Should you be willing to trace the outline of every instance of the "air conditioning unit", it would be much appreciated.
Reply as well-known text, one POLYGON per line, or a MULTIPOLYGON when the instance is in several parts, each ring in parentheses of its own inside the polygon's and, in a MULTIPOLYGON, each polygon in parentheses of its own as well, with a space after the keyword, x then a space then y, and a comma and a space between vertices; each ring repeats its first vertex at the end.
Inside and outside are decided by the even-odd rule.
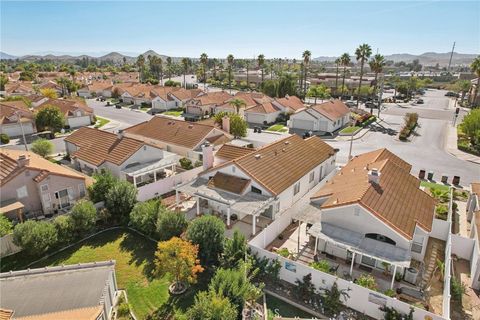
POLYGON ((414 284, 416 284, 417 278, 419 273, 417 269, 413 268, 407 268, 404 275, 404 280, 409 283, 414 284))

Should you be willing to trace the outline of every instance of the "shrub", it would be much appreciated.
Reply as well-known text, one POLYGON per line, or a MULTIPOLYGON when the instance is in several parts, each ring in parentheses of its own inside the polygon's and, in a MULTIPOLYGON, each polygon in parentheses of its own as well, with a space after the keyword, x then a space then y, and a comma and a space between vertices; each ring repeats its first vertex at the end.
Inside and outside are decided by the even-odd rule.
POLYGON ((330 273, 330 265, 328 261, 326 260, 321 260, 317 262, 312 262, 308 265, 311 267, 317 270, 319 270, 326 273, 330 273))
POLYGON ((184 157, 179 160, 181 167, 186 170, 189 170, 193 168, 192 163, 193 162, 189 159, 184 157))
POLYGON ((136 199, 137 195, 137 189, 130 183, 126 181, 119 181, 114 183, 112 187, 108 190, 105 202, 105 206, 113 217, 117 219, 124 224, 128 223, 129 215, 137 201, 136 199))
POLYGON ((8 144, 10 141, 10 139, 8 135, 4 133, 3 133, 1 134, 0 135, 0 140, 1 144, 8 144))
POLYGON ((371 290, 377 290, 377 285, 375 279, 372 275, 366 274, 362 274, 356 281, 355 283, 363 287, 367 288, 371 290))
POLYGON ((187 238, 193 243, 199 245, 199 255, 204 264, 213 263, 217 262, 220 254, 222 254, 225 235, 225 226, 222 220, 212 215, 206 215, 192 221, 188 227, 186 233, 187 238))
POLYGON ((95 183, 88 187, 89 198, 95 203, 101 202, 106 200, 106 196, 108 192, 112 187, 118 180, 117 178, 112 175, 110 171, 104 170, 102 169, 99 173, 95 173, 93 176, 95 183))
POLYGON ((187 229, 188 223, 186 219, 184 214, 173 211, 168 209, 164 207, 159 208, 158 218, 156 222, 156 232, 158 236, 161 241, 168 240, 173 237, 178 237, 187 229))
POLYGON ((160 203, 158 200, 148 200, 150 201, 136 203, 129 215, 130 219, 129 225, 135 229, 149 236, 156 237, 157 230, 156 226, 156 222, 157 222, 160 203))
POLYGON ((289 250, 287 249, 289 248, 282 248, 278 250, 277 249, 277 253, 281 256, 287 258, 289 258, 290 254, 289 250))
POLYGON ((71 211, 70 216, 72 224, 74 230, 78 235, 82 235, 92 230, 96 224, 97 216, 96 208, 92 202, 88 200, 79 200, 73 207, 71 211))
POLYGON ((54 152, 54 147, 53 143, 46 139, 41 138, 34 141, 31 148, 31 151, 45 158, 54 152))
POLYGON ((463 294, 465 294, 466 290, 466 288, 464 284, 459 280, 458 280, 454 277, 452 277, 451 280, 451 294, 453 299, 461 303, 463 294))
POLYGON ((194 167, 199 167, 203 165, 203 162, 199 160, 197 160, 196 162, 195 160, 194 167))
POLYGON ((40 255, 52 247, 57 243, 57 231, 53 223, 45 222, 39 222, 31 220, 16 225, 13 234, 14 243, 22 248, 27 254, 34 255, 40 255))
POLYGON ((239 318, 237 317, 238 313, 236 307, 231 303, 229 299, 220 294, 210 291, 199 291, 195 297, 193 305, 187 310, 186 314, 186 318, 190 320, 217 319, 233 320, 239 318))
POLYGON ((13 225, 11 221, 6 217, 2 214, 0 214, 0 237, 2 237, 12 232, 13 228, 13 225))
POLYGON ((74 228, 72 220, 69 216, 65 215, 61 215, 61 216, 56 217, 53 222, 54 225, 57 231, 57 236, 58 242, 63 243, 67 243, 73 240, 74 236, 74 228))
POLYGON ((396 294, 394 290, 392 289, 386 289, 388 290, 384 291, 384 294, 387 296, 391 297, 395 297, 396 294))

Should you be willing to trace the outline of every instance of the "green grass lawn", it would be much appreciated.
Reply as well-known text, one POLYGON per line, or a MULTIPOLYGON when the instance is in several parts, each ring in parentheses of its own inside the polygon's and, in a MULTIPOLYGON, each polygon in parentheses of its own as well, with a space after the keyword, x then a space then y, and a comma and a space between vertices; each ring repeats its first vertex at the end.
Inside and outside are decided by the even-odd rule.
MULTIPOLYGON (((115 267, 118 287, 127 291, 128 298, 138 319, 144 319, 148 314, 162 306, 169 298, 168 289, 169 281, 164 278, 157 279, 153 278, 154 257, 156 246, 153 242, 137 234, 123 230, 111 230, 103 233, 37 264, 30 268, 68 264, 84 263, 97 261, 116 260, 115 267)), ((2 270, 23 269, 29 260, 18 254, 13 256, 2 259, 2 270)))
POLYGON ((288 128, 281 124, 276 124, 271 126, 266 130, 270 131, 281 132, 287 132, 289 131, 288 128))
POLYGON ((183 110, 171 110, 167 111, 161 113, 164 115, 167 115, 172 116, 179 117, 183 114, 183 110))
POLYGON ((96 117, 97 121, 94 127, 96 128, 100 128, 104 126, 105 125, 111 121, 109 120, 108 119, 97 116, 96 117))
POLYGON ((421 181, 421 183, 420 185, 426 188, 435 189, 437 189, 441 191, 447 191, 449 190, 449 186, 426 181, 421 181))
POLYGON ((356 131, 362 127, 354 126, 349 126, 347 127, 346 127, 339 132, 339 133, 346 134, 351 134, 355 132, 356 131))
POLYGON ((309 319, 313 318, 313 315, 303 311, 277 298, 267 294, 266 296, 266 300, 268 311, 268 319, 271 320, 276 316, 279 316, 287 318, 293 318, 297 317, 302 318, 309 319))

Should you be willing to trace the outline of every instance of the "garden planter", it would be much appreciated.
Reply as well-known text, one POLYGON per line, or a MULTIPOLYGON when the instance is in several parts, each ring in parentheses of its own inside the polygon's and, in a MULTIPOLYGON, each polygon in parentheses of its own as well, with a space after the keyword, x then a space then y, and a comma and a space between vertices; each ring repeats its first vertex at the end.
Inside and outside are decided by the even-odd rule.
POLYGON ((187 285, 181 282, 173 282, 169 287, 169 293, 173 295, 179 295, 184 293, 187 289, 187 285))

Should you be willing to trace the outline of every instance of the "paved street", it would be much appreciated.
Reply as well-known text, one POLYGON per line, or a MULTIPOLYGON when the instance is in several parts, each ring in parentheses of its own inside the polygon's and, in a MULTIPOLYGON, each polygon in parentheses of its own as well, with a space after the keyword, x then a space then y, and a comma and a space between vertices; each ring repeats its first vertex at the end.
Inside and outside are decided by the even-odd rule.
MULTIPOLYGON (((413 142, 402 142, 396 137, 380 132, 369 132, 361 139, 353 141, 353 155, 385 147, 413 165, 412 173, 416 176, 421 168, 435 173, 434 178, 439 181, 442 174, 446 174, 451 178, 455 175, 461 176, 461 184, 465 185, 475 180, 480 180, 480 165, 458 159, 450 154, 445 150, 446 128, 450 125, 453 114, 453 109, 449 109, 449 100, 444 96, 444 91, 429 90, 423 98, 426 104, 404 108, 391 106, 381 113, 381 118, 385 121, 380 123, 387 128, 391 128, 398 131, 403 123, 403 115, 408 112, 418 112, 420 126, 417 130, 418 136, 413 137, 413 142)), ((340 163, 347 163, 350 141, 340 141, 328 140, 327 142, 340 150, 336 160, 340 163)), ((462 112, 459 118, 463 116, 462 112)))

